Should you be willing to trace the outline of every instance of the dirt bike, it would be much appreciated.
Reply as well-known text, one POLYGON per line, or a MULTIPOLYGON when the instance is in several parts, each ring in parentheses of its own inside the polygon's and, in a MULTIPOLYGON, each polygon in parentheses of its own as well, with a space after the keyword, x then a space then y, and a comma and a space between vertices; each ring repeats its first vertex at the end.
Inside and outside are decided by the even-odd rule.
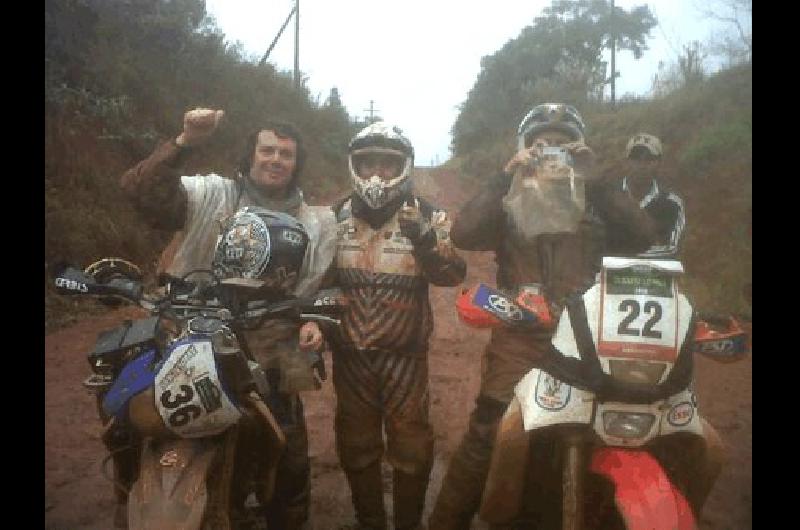
MULTIPOLYGON (((208 271, 167 280, 162 293, 144 294, 139 269, 127 261, 112 258, 99 261, 83 270, 65 265, 56 273, 54 283, 59 293, 94 295, 109 303, 127 299, 147 310, 151 316, 128 322, 100 334, 88 358, 92 372, 83 384, 97 395, 100 415, 105 424, 103 440, 114 453, 126 455, 114 473, 119 489, 131 484, 127 499, 127 526, 131 529, 173 528, 192 529, 263 528, 263 508, 274 492, 276 465, 287 442, 280 425, 268 404, 275 384, 254 359, 243 336, 244 330, 258 328, 265 320, 282 319, 338 325, 336 291, 322 291, 314 298, 269 297, 257 300, 262 281, 239 279, 218 280, 208 271)), ((324 363, 319 353, 313 353, 307 363, 318 379, 325 379, 324 363)))
POLYGON ((690 530, 697 528, 696 515, 712 482, 691 481, 691 467, 706 461, 706 441, 692 381, 692 358, 696 352, 722 362, 736 361, 747 354, 747 336, 735 319, 713 317, 700 321, 677 284, 683 269, 680 261, 605 257, 596 283, 584 292, 568 299, 556 325, 549 306, 538 285, 523 286, 518 293, 507 294, 482 285, 463 292, 456 303, 460 318, 470 326, 554 327, 551 350, 541 366, 528 372, 515 388, 515 395, 499 425, 480 512, 481 518, 495 524, 513 524, 513 528, 549 528, 571 530, 602 528, 690 530))

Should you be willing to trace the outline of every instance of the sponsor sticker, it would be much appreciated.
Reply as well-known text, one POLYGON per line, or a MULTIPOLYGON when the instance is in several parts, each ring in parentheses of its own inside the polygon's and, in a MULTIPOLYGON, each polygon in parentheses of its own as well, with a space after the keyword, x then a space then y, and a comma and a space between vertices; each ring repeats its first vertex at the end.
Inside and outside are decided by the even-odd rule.
POLYGON ((684 401, 673 406, 670 410, 667 416, 668 422, 672 425, 678 427, 687 425, 692 419, 694 415, 694 406, 689 401, 684 401))
POLYGON ((554 411, 563 409, 569 401, 571 392, 571 386, 542 371, 538 377, 535 393, 535 398, 537 405, 546 410, 554 411))
POLYGON ((288 243, 295 246, 299 246, 303 244, 302 236, 297 232, 288 229, 284 229, 282 233, 283 239, 288 243))
POLYGON ((654 270, 638 270, 634 266, 623 269, 610 269, 606 271, 607 293, 614 295, 641 295, 664 298, 673 298, 672 288, 673 280, 670 273, 654 270))
POLYGON ((361 245, 359 244, 349 244, 339 242, 338 247, 341 250, 355 251, 359 251, 362 250, 361 245))
POLYGON ((194 386, 207 413, 213 412, 213 411, 222 407, 221 394, 220 390, 211 380, 208 376, 206 376, 194 382, 194 386))
POLYGON ((55 279, 55 285, 58 287, 70 290, 72 290, 84 293, 88 293, 88 288, 86 284, 73 280, 66 278, 59 277, 55 279))
POLYGON ((403 247, 384 247, 382 250, 383 253, 394 254, 411 254, 413 251, 413 247, 409 246, 403 247))

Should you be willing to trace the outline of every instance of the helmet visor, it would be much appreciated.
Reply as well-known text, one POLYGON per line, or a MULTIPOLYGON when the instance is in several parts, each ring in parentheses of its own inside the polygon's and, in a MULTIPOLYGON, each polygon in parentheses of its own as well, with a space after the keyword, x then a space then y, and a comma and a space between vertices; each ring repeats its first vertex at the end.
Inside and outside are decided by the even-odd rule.
POLYGON ((357 176, 363 179, 369 179, 373 176, 377 176, 387 182, 397 178, 402 174, 405 164, 405 154, 395 150, 383 148, 372 148, 358 150, 352 153, 352 162, 354 170, 357 176))

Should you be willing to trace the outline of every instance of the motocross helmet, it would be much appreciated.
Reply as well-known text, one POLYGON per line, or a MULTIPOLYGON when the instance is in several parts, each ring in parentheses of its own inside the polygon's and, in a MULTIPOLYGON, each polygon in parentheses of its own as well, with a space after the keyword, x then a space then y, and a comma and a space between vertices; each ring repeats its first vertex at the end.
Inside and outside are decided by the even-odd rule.
POLYGON ((655 158, 661 158, 663 153, 661 141, 656 136, 645 133, 639 133, 631 137, 626 147, 626 157, 630 158, 634 151, 643 151, 655 158))
POLYGON ((234 278, 242 278, 259 280, 265 282, 265 287, 283 293, 288 293, 295 287, 304 259, 309 240, 305 227, 296 219, 288 214, 252 206, 242 208, 223 221, 222 231, 218 238, 212 265, 213 272, 219 279, 234 278))
POLYGON ((585 137, 585 125, 578 111, 571 105, 552 103, 545 103, 533 107, 522 120, 517 130, 518 149, 523 149, 531 146, 534 136, 543 131, 558 131, 566 134, 574 141, 583 141, 585 137))
POLYGON ((369 208, 376 210, 381 208, 408 190, 411 184, 410 178, 414 157, 413 147, 409 140, 402 134, 402 129, 379 120, 363 129, 351 140, 348 150, 348 157, 349 169, 356 194, 366 203, 369 208), (377 175, 359 175, 358 170, 359 157, 371 154, 384 154, 395 155, 402 160, 400 173, 389 181, 384 180, 377 175))

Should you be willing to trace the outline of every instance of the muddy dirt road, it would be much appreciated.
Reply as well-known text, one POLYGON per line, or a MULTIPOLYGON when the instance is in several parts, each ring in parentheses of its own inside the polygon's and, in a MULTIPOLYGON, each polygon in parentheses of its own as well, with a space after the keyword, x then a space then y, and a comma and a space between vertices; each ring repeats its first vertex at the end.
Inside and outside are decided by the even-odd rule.
MULTIPOLYGON (((49 529, 108 529, 112 527, 113 500, 111 486, 102 476, 99 467, 104 454, 94 400, 80 385, 90 370, 84 354, 92 345, 98 332, 137 313, 128 307, 100 317, 88 319, 46 336, 45 459, 45 527, 49 529)), ((708 501, 701 520, 701 529, 743 530, 752 528, 752 366, 750 358, 736 364, 722 365, 698 357, 696 369, 696 385, 701 413, 717 428, 730 449, 730 462, 721 475, 708 501)), ((435 433, 435 461, 426 504, 427 515, 439 490, 447 462, 465 430, 479 384, 480 358, 489 333, 467 328, 458 322, 453 305, 458 288, 431 288, 436 324, 430 350, 431 417, 435 433)), ((312 522, 316 530, 331 530, 352 519, 353 513, 345 478, 339 467, 334 448, 333 417, 335 395, 329 379, 320 391, 304 394, 312 465, 312 522)), ((422 171, 421 194, 446 207, 462 204, 466 197, 448 174, 432 180, 422 171), (441 189, 448 189, 449 201, 442 201, 441 189)), ((490 253, 464 253, 468 263, 467 286, 483 280, 494 284, 494 266, 490 253)), ((390 470, 385 468, 385 491, 389 491, 391 480, 390 470)), ((476 520, 473 529, 485 529, 485 525, 476 520)), ((387 492, 386 501, 390 507, 390 497, 387 492)))

